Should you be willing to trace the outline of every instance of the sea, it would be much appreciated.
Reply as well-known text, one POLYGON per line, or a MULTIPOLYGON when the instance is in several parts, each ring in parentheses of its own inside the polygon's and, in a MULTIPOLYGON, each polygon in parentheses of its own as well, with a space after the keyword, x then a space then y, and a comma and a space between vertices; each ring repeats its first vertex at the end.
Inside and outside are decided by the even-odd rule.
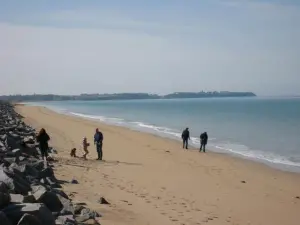
POLYGON ((126 127, 135 130, 146 132, 180 141, 182 130, 188 127, 191 134, 191 139, 190 144, 199 149, 200 142, 199 137, 202 132, 207 131, 209 138, 207 148, 211 151, 221 153, 256 161, 281 169, 300 173, 300 98, 256 97, 249 98, 213 98, 191 99, 166 99, 144 100, 117 100, 95 101, 60 101, 27 103, 27 104, 43 106, 60 113, 67 114, 109 124, 126 127))

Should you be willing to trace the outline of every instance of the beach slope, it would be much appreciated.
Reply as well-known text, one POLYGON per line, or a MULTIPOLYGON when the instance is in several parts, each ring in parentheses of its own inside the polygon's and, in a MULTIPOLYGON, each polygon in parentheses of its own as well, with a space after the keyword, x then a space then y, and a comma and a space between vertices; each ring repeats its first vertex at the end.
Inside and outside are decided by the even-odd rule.
POLYGON ((211 152, 204 154, 197 151, 184 151, 178 142, 135 131, 120 127, 111 126, 100 123, 66 115, 58 114, 43 107, 17 105, 17 110, 28 124, 38 129, 45 128, 51 137, 51 143, 58 151, 58 162, 55 169, 55 173, 59 179, 68 180, 74 178, 79 181, 79 185, 69 184, 64 185, 64 190, 71 195, 74 201, 86 202, 89 206, 102 214, 101 224, 105 225, 120 224, 158 225, 181 224, 190 225, 197 224, 220 225, 228 224, 241 225, 298 225, 300 220, 300 175, 273 169, 261 164, 211 152), (95 161, 96 153, 92 138, 96 127, 104 133, 104 162, 95 161), (90 149, 89 160, 71 159, 69 155, 71 148, 75 147, 80 150, 76 153, 81 156, 80 145, 85 135, 91 144, 90 149), (101 205, 97 202, 102 195, 112 204, 108 205, 101 205))

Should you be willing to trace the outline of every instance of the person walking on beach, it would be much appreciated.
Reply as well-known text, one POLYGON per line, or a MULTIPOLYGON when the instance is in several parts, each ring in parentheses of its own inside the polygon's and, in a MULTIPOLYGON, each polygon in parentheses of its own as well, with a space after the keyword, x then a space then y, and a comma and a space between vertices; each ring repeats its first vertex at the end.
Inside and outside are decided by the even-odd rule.
POLYGON ((48 155, 48 151, 49 145, 48 147, 48 142, 50 139, 49 135, 47 133, 44 128, 42 128, 36 138, 39 143, 40 151, 41 151, 42 159, 44 160, 46 159, 47 160, 48 155))
POLYGON ((183 148, 188 149, 188 141, 190 138, 189 128, 186 128, 182 133, 183 147, 183 148))
POLYGON ((103 136, 102 131, 101 133, 97 127, 96 132, 94 136, 94 143, 96 146, 96 148, 98 156, 97 160, 102 160, 103 154, 102 148, 103 142, 103 136))
POLYGON ((201 134, 200 137, 200 145, 201 143, 200 148, 200 153, 202 150, 203 148, 203 152, 205 152, 205 148, 207 144, 208 140, 208 137, 207 132, 205 132, 201 134))

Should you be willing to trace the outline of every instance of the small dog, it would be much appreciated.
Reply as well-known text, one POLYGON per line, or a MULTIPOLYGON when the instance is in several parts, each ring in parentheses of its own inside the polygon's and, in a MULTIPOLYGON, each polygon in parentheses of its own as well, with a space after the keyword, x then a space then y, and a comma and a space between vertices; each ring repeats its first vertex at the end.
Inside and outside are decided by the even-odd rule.
POLYGON ((72 148, 74 149, 71 149, 70 156, 73 157, 77 157, 76 154, 76 148, 72 148))

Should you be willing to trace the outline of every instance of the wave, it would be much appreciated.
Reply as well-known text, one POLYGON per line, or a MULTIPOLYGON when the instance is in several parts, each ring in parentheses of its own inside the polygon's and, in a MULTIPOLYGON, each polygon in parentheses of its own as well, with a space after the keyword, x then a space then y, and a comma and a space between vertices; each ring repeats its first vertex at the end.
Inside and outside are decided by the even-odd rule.
POLYGON ((268 162, 274 164, 279 164, 283 165, 288 166, 300 167, 300 162, 295 162, 290 160, 283 156, 281 156, 277 154, 273 154, 269 152, 264 152, 257 150, 252 150, 243 145, 239 145, 239 147, 233 144, 227 144, 227 147, 219 146, 220 145, 213 146, 217 149, 235 154, 248 158, 268 162), (234 146, 237 148, 233 148, 229 146, 234 146))
MULTIPOLYGON (((209 143, 208 148, 214 151, 225 153, 229 153, 251 159, 269 163, 288 166, 300 167, 300 162, 290 160, 286 157, 271 153, 262 151, 249 149, 247 146, 233 143, 224 143, 220 142, 217 138, 209 137, 209 143)), ((97 120, 106 123, 126 127, 137 130, 155 134, 177 140, 181 140, 181 131, 180 131, 166 127, 149 124, 144 122, 132 121, 128 121, 121 118, 109 117, 102 116, 98 115, 92 115, 74 112, 70 112, 65 109, 54 107, 44 106, 49 108, 57 112, 62 113, 66 113, 71 115, 80 117, 88 119, 97 120)), ((196 137, 191 137, 191 145, 198 148, 200 144, 200 138, 196 137)))
POLYGON ((76 116, 82 117, 84 118, 96 120, 100 120, 102 122, 107 122, 119 124, 123 124, 124 123, 124 119, 118 118, 108 117, 100 116, 90 115, 78 113, 73 112, 69 112, 69 114, 76 116))

